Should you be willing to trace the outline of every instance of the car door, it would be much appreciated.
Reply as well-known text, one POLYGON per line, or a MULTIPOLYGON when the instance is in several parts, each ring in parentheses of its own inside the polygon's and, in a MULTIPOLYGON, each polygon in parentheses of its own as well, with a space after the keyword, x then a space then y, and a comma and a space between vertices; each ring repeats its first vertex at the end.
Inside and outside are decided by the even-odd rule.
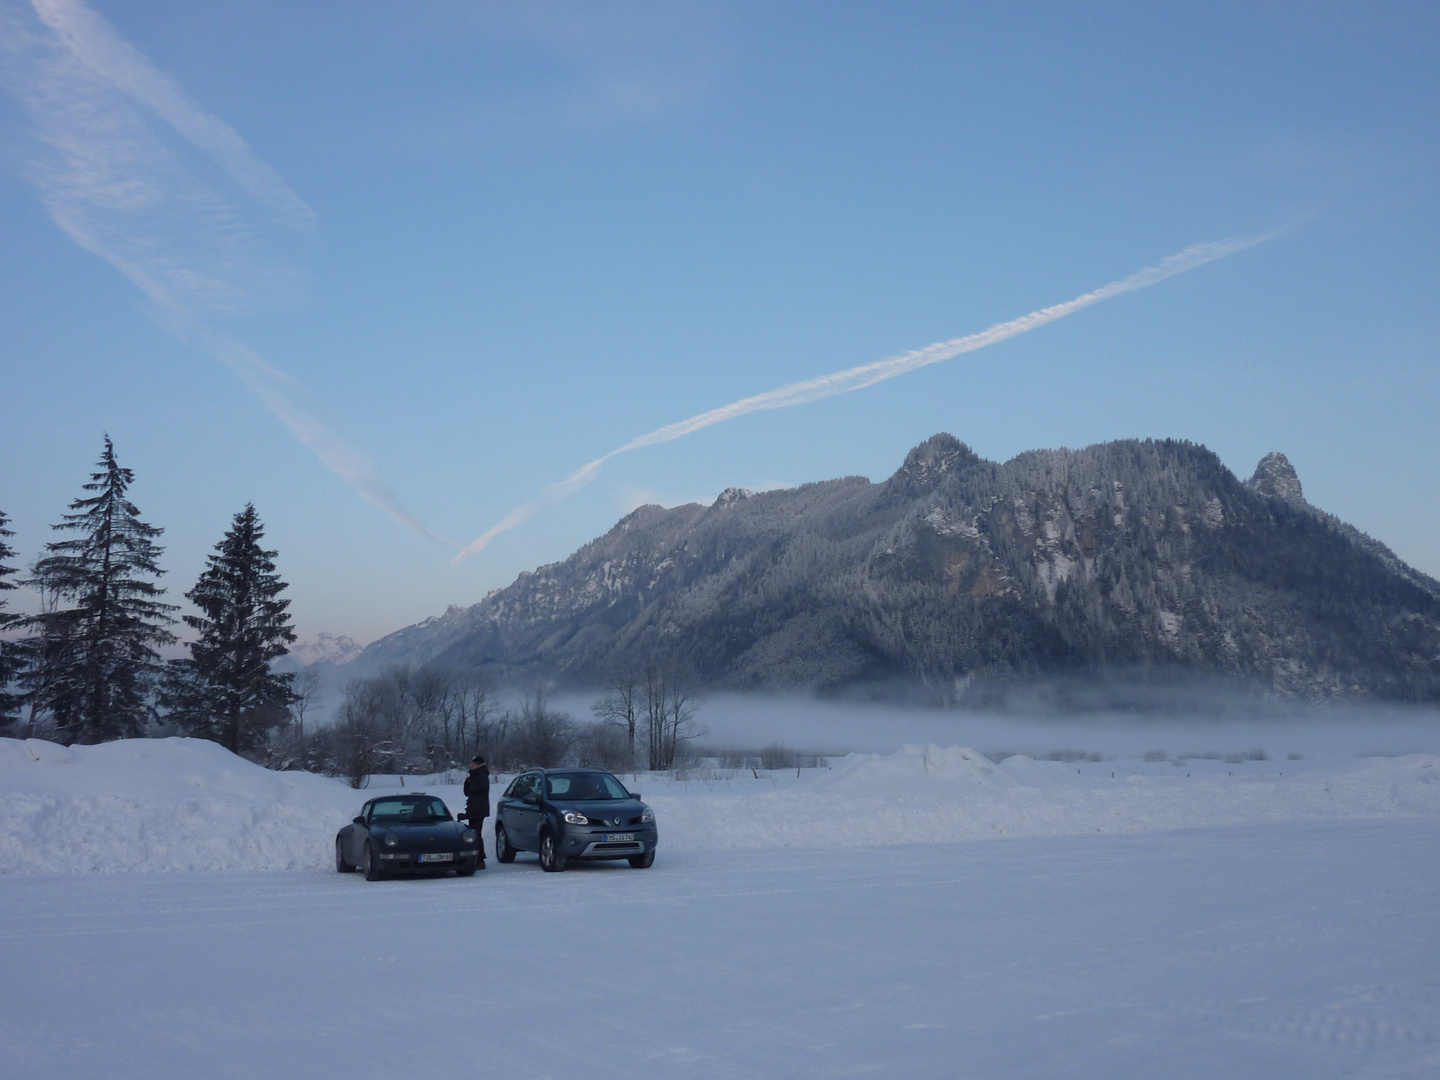
POLYGON ((496 809, 496 825, 503 825, 509 840, 510 846, 517 849, 521 847, 520 839, 523 828, 522 811, 526 808, 521 800, 522 793, 526 790, 528 782, 528 774, 522 774, 515 777, 507 787, 498 801, 496 809))
MULTIPOLYGON (((524 773, 515 791, 511 813, 514 826, 510 834, 515 848, 532 851, 538 850, 538 834, 541 817, 539 801, 542 779, 540 772, 524 773)), ((507 823, 507 830, 511 828, 507 823)))
MULTIPOLYGON (((345 829, 345 858, 353 865, 359 864, 368 832, 365 826, 353 822, 345 829)), ((362 808, 360 817, 367 820, 372 804, 368 803, 362 808)))

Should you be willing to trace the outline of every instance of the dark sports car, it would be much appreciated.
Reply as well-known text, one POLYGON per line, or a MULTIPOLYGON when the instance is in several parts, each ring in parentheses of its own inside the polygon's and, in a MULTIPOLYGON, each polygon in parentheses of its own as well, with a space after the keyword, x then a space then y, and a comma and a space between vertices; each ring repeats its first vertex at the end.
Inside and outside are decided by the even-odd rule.
POLYGON ((422 793, 378 796, 366 802, 360 814, 338 832, 335 846, 336 870, 343 873, 360 869, 371 882, 393 874, 455 872, 461 876, 473 876, 479 862, 479 834, 453 818, 442 799, 422 793))
POLYGON ((495 826, 495 854, 501 863, 513 862, 517 851, 536 851, 543 870, 553 872, 565 870, 567 862, 626 858, 632 867, 643 869, 653 865, 658 838, 655 814, 616 778, 602 769, 532 769, 520 775, 507 787, 498 804, 495 826))

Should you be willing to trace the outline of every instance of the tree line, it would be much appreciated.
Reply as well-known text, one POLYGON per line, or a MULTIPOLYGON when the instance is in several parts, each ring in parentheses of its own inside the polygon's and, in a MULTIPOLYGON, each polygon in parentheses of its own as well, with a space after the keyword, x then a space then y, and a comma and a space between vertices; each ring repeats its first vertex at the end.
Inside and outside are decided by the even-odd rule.
POLYGON ((263 547, 264 528, 252 504, 237 513, 193 588, 184 594, 199 612, 179 619, 196 633, 185 657, 162 662, 158 650, 175 642, 176 606, 163 601, 160 529, 144 521, 128 494, 134 474, 119 464, 108 434, 95 472, 54 529, 66 536, 49 543, 26 577, 17 577, 6 515, 0 517, 0 729, 68 744, 167 734, 198 736, 273 767, 298 768, 347 777, 357 787, 374 773, 420 774, 454 768, 482 753, 497 771, 563 764, 594 765, 615 770, 672 768, 685 744, 703 733, 693 675, 678 665, 649 661, 620 663, 587 722, 553 708, 545 687, 532 688, 507 705, 490 679, 477 670, 403 666, 349 683, 331 724, 305 729, 319 686, 315 672, 276 673, 272 663, 296 640, 273 551, 263 547), (40 611, 26 616, 6 611, 6 593, 21 584, 39 595, 40 611))
POLYGON ((288 587, 275 570, 276 552, 263 547, 264 528, 252 504, 238 511, 193 588, 185 594, 199 612, 181 617, 196 633, 187 657, 162 662, 158 649, 175 643, 176 606, 163 601, 166 590, 159 585, 162 529, 144 521, 128 495, 134 472, 120 465, 108 434, 95 473, 53 529, 66 537, 50 542, 25 578, 16 578, 7 517, 0 513, 0 590, 25 585, 39 596, 39 611, 26 616, 6 611, 4 592, 0 592, 0 631, 12 631, 0 643, 0 727, 18 728, 25 737, 42 737, 69 745, 173 732, 212 739, 236 753, 256 753, 274 729, 285 724, 297 699, 290 674, 274 673, 270 665, 296 639, 282 593, 288 587))
POLYGON ((591 704, 592 720, 580 720, 552 707, 548 691, 539 687, 519 695, 518 702, 505 705, 493 682, 481 672, 429 665, 416 668, 400 665, 376 676, 350 681, 332 724, 307 733, 298 725, 280 736, 272 753, 273 765, 344 776, 358 788, 374 773, 410 775, 433 773, 464 766, 475 753, 483 756, 497 773, 561 765, 594 766, 618 772, 636 769, 665 770, 673 768, 687 743, 707 732, 697 719, 700 703, 688 674, 675 668, 654 664, 618 668, 607 696, 591 704))

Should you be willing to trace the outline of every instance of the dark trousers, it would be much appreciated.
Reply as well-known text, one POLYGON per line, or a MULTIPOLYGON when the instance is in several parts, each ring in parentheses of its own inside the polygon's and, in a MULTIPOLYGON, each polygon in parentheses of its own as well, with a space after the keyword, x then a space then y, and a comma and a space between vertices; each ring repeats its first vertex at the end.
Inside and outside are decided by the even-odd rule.
POLYGON ((483 816, 476 816, 467 812, 467 819, 470 827, 475 830, 479 839, 478 843, 479 851, 478 859, 482 862, 486 859, 485 851, 483 827, 488 814, 483 816))

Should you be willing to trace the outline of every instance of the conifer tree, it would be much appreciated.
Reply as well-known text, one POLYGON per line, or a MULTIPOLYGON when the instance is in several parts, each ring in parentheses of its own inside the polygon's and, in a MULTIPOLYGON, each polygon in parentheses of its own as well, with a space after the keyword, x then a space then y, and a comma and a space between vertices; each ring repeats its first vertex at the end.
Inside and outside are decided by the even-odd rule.
POLYGON ((295 699, 290 674, 273 674, 269 662, 286 653, 295 636, 286 610, 290 602, 279 594, 288 587, 275 571, 275 554, 260 547, 264 529, 253 506, 247 503, 208 559, 208 566, 187 596, 202 613, 183 617, 200 634, 190 646, 191 658, 172 664, 167 693, 171 719, 189 734, 212 739, 238 754, 263 747, 268 731, 286 722, 287 709, 295 699))
POLYGON ((46 544, 47 556, 36 562, 30 583, 55 602, 26 621, 39 629, 39 638, 30 642, 32 659, 27 679, 37 709, 49 712, 54 736, 64 742, 95 742, 141 735, 153 711, 149 698, 160 668, 156 647, 176 640, 167 629, 174 606, 159 601, 164 592, 151 579, 163 574, 156 563, 163 550, 154 540, 164 531, 140 520, 138 508, 125 497, 134 473, 119 466, 108 434, 98 469, 83 489, 94 494, 74 500, 56 529, 79 533, 75 538, 46 544))
POLYGON ((16 587, 13 578, 15 568, 4 563, 15 557, 15 551, 6 543, 6 538, 13 536, 13 532, 7 528, 8 517, 0 511, 0 729, 16 719, 20 696, 11 690, 20 668, 20 643, 2 635, 20 619, 19 615, 7 611, 5 593, 16 587))

